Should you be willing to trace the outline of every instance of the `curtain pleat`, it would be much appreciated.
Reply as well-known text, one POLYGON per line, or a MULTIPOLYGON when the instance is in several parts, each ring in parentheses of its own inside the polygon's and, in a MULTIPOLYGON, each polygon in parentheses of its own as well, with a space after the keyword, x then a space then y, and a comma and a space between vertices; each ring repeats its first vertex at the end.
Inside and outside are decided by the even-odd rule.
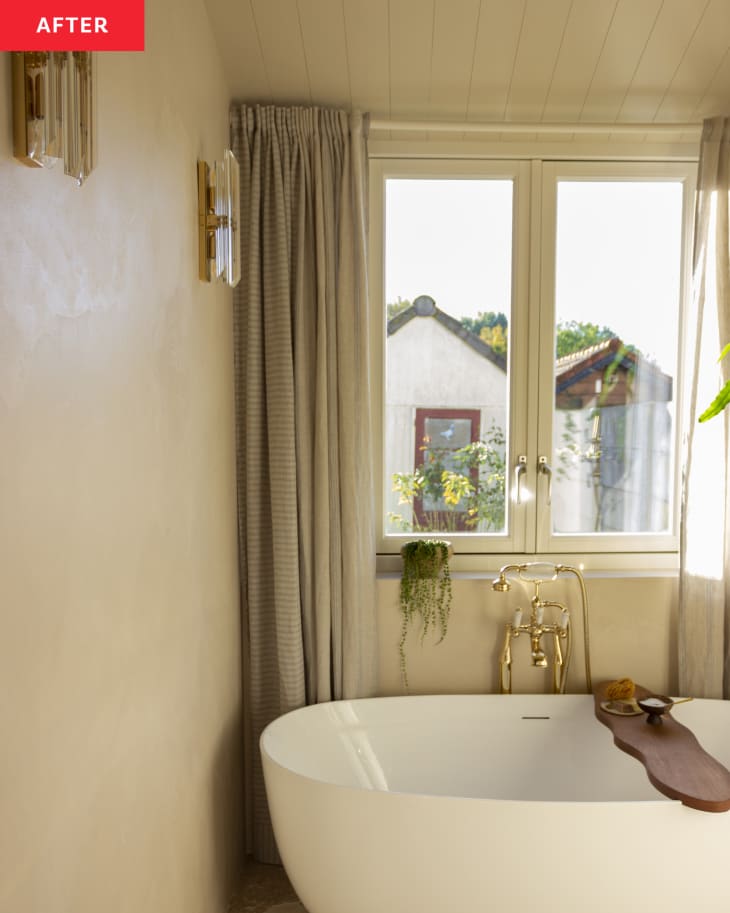
POLYGON ((231 112, 232 146, 241 168, 242 279, 234 294, 239 514, 245 666, 247 816, 250 852, 263 861, 277 860, 268 814, 257 742, 264 727, 276 717, 303 704, 373 694, 376 679, 375 574, 367 275, 367 164, 365 130, 362 115, 332 110, 235 105, 231 112))
POLYGON ((692 313, 688 337, 689 371, 687 430, 684 450, 680 566, 679 628, 678 632, 680 693, 715 698, 730 697, 728 638, 730 633, 730 488, 728 474, 728 410, 700 425, 697 418, 718 391, 718 380, 725 382, 730 378, 730 356, 717 365, 718 354, 730 340, 730 237, 728 229, 730 182, 730 118, 718 117, 704 121, 701 145, 695 211, 692 284, 693 288, 692 313))

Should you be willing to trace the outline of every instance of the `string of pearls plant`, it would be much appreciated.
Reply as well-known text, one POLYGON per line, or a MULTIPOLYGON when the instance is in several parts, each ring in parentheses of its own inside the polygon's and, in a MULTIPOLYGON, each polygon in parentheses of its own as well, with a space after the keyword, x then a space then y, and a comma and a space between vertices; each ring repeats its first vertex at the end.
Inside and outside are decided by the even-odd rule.
POLYGON ((422 624, 420 636, 421 644, 431 628, 439 634, 437 644, 444 640, 447 632, 452 599, 452 593, 449 560, 452 550, 449 542, 438 539, 417 539, 406 543, 401 549, 403 566, 400 587, 401 633, 399 645, 400 667, 404 689, 408 691, 408 681, 406 655, 406 638, 415 618, 420 617, 422 624))

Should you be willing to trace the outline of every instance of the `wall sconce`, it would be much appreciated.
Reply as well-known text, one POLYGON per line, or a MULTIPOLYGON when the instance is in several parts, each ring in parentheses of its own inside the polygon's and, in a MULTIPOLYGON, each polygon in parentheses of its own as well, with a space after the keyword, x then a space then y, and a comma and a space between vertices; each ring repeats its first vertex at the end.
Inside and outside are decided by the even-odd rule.
POLYGON ((208 282, 221 279, 232 287, 237 285, 241 276, 240 255, 240 226, 239 165, 233 153, 227 149, 223 155, 223 160, 215 162, 211 168, 205 161, 198 161, 199 278, 208 282))
POLYGON ((93 60, 91 52, 75 51, 71 52, 13 52, 12 57, 14 156, 31 167, 51 167, 63 157, 64 171, 81 185, 94 167, 93 129, 94 125, 93 60))

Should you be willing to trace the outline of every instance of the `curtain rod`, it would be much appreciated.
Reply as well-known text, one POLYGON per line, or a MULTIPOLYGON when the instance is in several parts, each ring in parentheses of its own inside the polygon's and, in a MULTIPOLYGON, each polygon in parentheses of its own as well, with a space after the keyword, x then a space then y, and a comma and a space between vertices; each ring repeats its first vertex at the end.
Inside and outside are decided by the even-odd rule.
POLYGON ((523 122, 455 122, 403 121, 374 118, 370 120, 370 130, 386 130, 414 132, 493 133, 515 134, 520 133, 554 133, 577 134, 608 133, 614 134, 637 133, 700 133, 703 124, 697 122, 689 123, 631 123, 627 122, 615 123, 571 123, 563 122, 551 123, 539 122, 535 123, 523 122))

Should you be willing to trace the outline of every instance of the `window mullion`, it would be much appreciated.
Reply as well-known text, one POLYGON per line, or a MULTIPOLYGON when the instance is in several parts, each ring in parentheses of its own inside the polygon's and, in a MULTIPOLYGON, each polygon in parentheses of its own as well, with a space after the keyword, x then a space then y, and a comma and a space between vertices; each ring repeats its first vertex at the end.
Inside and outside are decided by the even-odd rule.
POLYGON ((536 515, 535 550, 550 551, 550 514, 549 493, 551 477, 537 470, 539 458, 546 458, 549 470, 553 472, 552 433, 552 402, 554 386, 555 347, 554 340, 555 287, 556 211, 555 180, 551 166, 540 163, 539 176, 535 182, 537 186, 533 208, 533 244, 536 249, 534 274, 536 287, 534 304, 535 308, 533 351, 536 383, 531 395, 535 412, 534 428, 535 432, 532 459, 536 475, 536 515))
POLYGON ((513 283, 512 320, 510 331, 510 350, 511 354, 510 377, 509 459, 508 474, 510 517, 510 547, 515 552, 523 552, 534 548, 534 474, 530 466, 531 434, 530 410, 531 390, 530 345, 527 329, 531 323, 531 295, 533 283, 531 271, 533 256, 530 225, 531 221, 533 178, 530 163, 521 162, 516 177, 515 203, 513 213, 513 283), (520 479, 520 502, 516 501, 516 468, 521 455, 528 458, 526 471, 520 479))
POLYGON ((529 505, 525 543, 525 551, 529 554, 539 550, 538 532, 541 515, 540 495, 541 483, 537 470, 538 455, 540 451, 540 418, 544 411, 544 405, 540 401, 540 394, 545 385, 544 368, 545 341, 542 314, 544 303, 542 284, 543 229, 543 161, 533 159, 530 163, 530 197, 529 220, 530 257, 529 262, 529 301, 526 329, 528 358, 525 379, 527 402, 527 445, 528 467, 527 475, 531 494, 529 505))

